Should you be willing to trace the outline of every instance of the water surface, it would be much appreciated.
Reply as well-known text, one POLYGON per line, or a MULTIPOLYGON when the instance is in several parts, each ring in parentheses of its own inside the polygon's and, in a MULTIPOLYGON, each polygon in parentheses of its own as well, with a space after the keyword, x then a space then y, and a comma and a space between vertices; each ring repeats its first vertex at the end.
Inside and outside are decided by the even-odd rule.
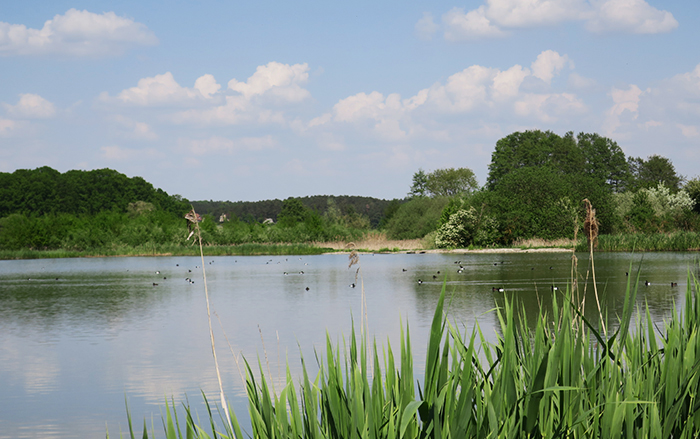
MULTIPOLYGON (((218 393, 209 337, 201 259, 193 257, 113 258, 0 261, 0 438, 49 438, 104 437, 106 424, 113 436, 126 429, 125 396, 138 426, 145 417, 162 434, 160 415, 165 396, 174 398, 177 404, 188 398, 193 408, 204 418, 200 389, 214 399, 218 393)), ((363 317, 360 294, 364 285, 370 333, 381 343, 388 341, 398 350, 400 322, 409 323, 414 351, 416 378, 422 376, 427 332, 444 281, 451 300, 448 313, 451 319, 471 330, 476 319, 490 340, 495 340, 494 307, 510 296, 522 301, 530 317, 551 306, 553 287, 564 290, 571 279, 571 253, 530 253, 526 254, 430 254, 360 255, 360 265, 348 268, 348 255, 268 257, 208 257, 204 262, 217 347, 225 389, 240 419, 248 419, 244 391, 232 351, 256 362, 258 355, 274 380, 284 375, 284 363, 288 360, 294 373, 299 371, 300 353, 313 366, 314 348, 323 349, 326 335, 336 342, 351 332, 352 319, 358 328, 363 317)), ((673 311, 674 303, 681 305, 688 270, 697 268, 696 253, 614 254, 596 254, 595 268, 602 305, 611 316, 621 313, 627 281, 640 275, 639 304, 648 303, 654 320, 661 324, 673 311)), ((584 284, 588 272, 588 293, 592 291, 588 255, 578 254, 579 282, 584 284)), ((594 321, 597 313, 594 296, 588 294, 586 312, 594 321)))

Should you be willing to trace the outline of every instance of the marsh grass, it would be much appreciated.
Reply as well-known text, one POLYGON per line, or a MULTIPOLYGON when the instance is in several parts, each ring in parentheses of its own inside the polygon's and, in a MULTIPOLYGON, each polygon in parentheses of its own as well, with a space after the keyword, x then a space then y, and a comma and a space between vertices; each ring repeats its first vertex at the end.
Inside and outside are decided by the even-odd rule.
MULTIPOLYGON (((65 250, 32 250, 28 249, 20 250, 0 250, 0 260, 27 259, 41 259, 87 257, 134 256, 200 256, 200 248, 175 244, 165 244, 163 245, 145 245, 133 247, 122 246, 85 251, 65 250)), ((221 246, 215 245, 203 246, 202 253, 206 256, 244 256, 267 255, 275 256, 294 255, 315 255, 334 251, 327 247, 319 247, 308 244, 263 244, 251 243, 245 244, 221 246)))
MULTIPOLYGON (((360 239, 353 241, 354 245, 353 249, 359 251, 385 251, 390 248, 392 251, 419 250, 425 247, 423 241, 420 239, 396 240, 388 239, 385 232, 372 231, 367 233, 360 239)), ((316 242, 311 244, 317 247, 328 248, 338 251, 346 251, 349 241, 337 241, 333 242, 316 242)))
MULTIPOLYGON (((626 252, 637 251, 700 251, 700 232, 680 231, 670 233, 661 233, 645 234, 641 233, 631 234, 598 235, 597 251, 622 251, 626 252)), ((578 250, 585 251, 583 247, 586 243, 579 243, 578 250)))
MULTIPOLYGON (((698 278, 689 269, 683 309, 674 311, 662 327, 656 326, 647 307, 635 310, 638 280, 629 278, 623 310, 608 336, 580 314, 571 289, 555 295, 552 315, 540 314, 534 329, 529 328, 523 310, 511 299, 495 311, 499 325, 495 344, 488 342, 477 323, 471 330, 459 329, 446 316, 446 291, 444 285, 431 323, 423 380, 415 380, 409 328, 401 326, 397 357, 389 343, 381 348, 364 333, 357 337, 354 327, 348 340, 335 345, 328 334, 324 353, 317 353, 318 375, 310 377, 302 357, 302 377, 294 377, 287 366, 285 385, 277 393, 271 390, 260 360, 256 368, 246 361, 246 384, 251 422, 249 434, 255 438, 452 438, 475 437, 491 438, 552 437, 585 438, 691 438, 700 435, 700 299, 698 278)), ((165 438, 240 437, 241 429, 233 415, 231 425, 221 421, 207 401, 209 432, 195 422, 188 406, 179 409, 183 427, 178 426, 176 404, 167 402, 163 422, 165 438)), ((154 437, 144 429, 143 438, 154 437)))

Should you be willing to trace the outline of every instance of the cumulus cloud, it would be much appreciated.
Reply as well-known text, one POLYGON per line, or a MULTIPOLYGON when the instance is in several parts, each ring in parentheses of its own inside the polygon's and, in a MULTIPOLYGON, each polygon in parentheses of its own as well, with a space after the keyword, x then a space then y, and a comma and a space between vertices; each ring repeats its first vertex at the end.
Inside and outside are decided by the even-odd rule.
MULTIPOLYGON (((245 82, 232 79, 228 82, 227 90, 229 94, 224 97, 224 103, 203 109, 192 109, 179 112, 169 117, 174 123, 219 124, 229 125, 246 122, 286 124, 286 120, 283 112, 277 108, 281 105, 296 104, 310 97, 310 92, 301 86, 308 80, 308 63, 291 65, 275 62, 271 62, 257 68, 255 73, 248 78, 245 82)), ((196 80, 195 89, 200 96, 211 97, 216 93, 221 94, 216 83, 211 75, 206 75, 196 80)))
POLYGON ((0 136, 8 136, 17 126, 17 122, 12 120, 0 118, 0 136))
POLYGON ((153 132, 149 124, 142 122, 135 121, 122 115, 117 115, 112 118, 119 126, 126 130, 126 137, 135 139, 152 140, 158 140, 158 135, 153 132))
POLYGON ((307 63, 290 65, 276 62, 271 62, 264 66, 258 66, 255 73, 248 78, 246 82, 240 82, 235 79, 230 80, 227 88, 241 93, 247 100, 257 95, 268 94, 289 102, 297 102, 308 98, 311 94, 300 86, 307 81, 309 76, 308 72, 309 68, 307 63))
POLYGON ((635 120, 638 116, 640 97, 643 92, 637 85, 630 85, 628 89, 626 90, 613 87, 610 94, 613 104, 606 113, 606 118, 604 124, 604 129, 607 135, 612 135, 621 124, 620 118, 626 111, 635 120))
POLYGON ((28 94, 20 94, 20 99, 16 105, 3 104, 8 114, 19 118, 38 119, 52 118, 56 113, 56 109, 54 104, 36 94, 26 93, 28 94))
POLYGON ((141 45, 156 45, 158 41, 154 34, 144 24, 136 22, 132 19, 118 16, 113 12, 97 14, 84 10, 69 9, 65 14, 56 16, 46 21, 41 29, 28 28, 24 25, 0 22, 0 55, 34 55, 57 54, 72 56, 110 56, 123 53, 129 47, 141 45))
POLYGON ((165 73, 151 77, 142 78, 138 81, 137 86, 126 89, 122 91, 115 97, 111 97, 105 92, 100 95, 100 99, 105 102, 116 102, 133 105, 144 106, 159 105, 177 103, 182 103, 199 99, 210 99, 220 88, 211 74, 204 75, 196 80, 194 88, 183 87, 177 83, 170 71, 165 73))
POLYGON ((484 38, 502 37, 507 34, 496 25, 487 17, 484 6, 478 7, 478 9, 465 13, 463 8, 455 8, 443 15, 442 20, 445 27, 444 37, 449 41, 470 40, 484 38))
POLYGON ((450 76, 443 82, 438 82, 406 99, 395 93, 385 95, 377 91, 359 93, 337 101, 331 112, 312 119, 308 125, 309 129, 337 123, 366 125, 369 121, 373 133, 379 138, 391 142, 404 141, 414 137, 441 139, 446 142, 453 136, 450 132, 435 126, 435 118, 457 114, 474 113, 498 115, 508 112, 516 116, 550 123, 568 115, 577 115, 587 111, 587 106, 573 93, 523 93, 521 86, 528 77, 537 77, 548 82, 567 65, 573 68, 573 64, 568 56, 552 51, 543 51, 532 65, 532 70, 517 64, 505 70, 477 65, 470 66, 450 76), (426 129, 424 124, 430 125, 432 129, 426 129))
MULTIPOLYGON (((461 8, 454 8, 442 16, 445 39, 450 41, 469 40, 484 38, 504 37, 513 29, 558 25, 567 22, 583 22, 586 29, 592 32, 619 32, 643 34, 650 34, 668 32, 676 28, 678 23, 670 12, 656 9, 643 0, 486 0, 485 4, 466 12, 461 8)), ((416 29, 426 25, 425 15, 416 25, 416 29)))
POLYGON ((434 22, 432 14, 428 12, 424 12, 422 18, 416 23, 415 28, 415 32, 418 37, 423 40, 430 40, 440 27, 434 22))
POLYGON ((573 68, 573 62, 569 60, 567 55, 561 55, 554 51, 550 50, 546 50, 539 54, 536 60, 530 65, 534 76, 549 84, 555 75, 557 74, 568 64, 570 68, 573 68))
POLYGON ((587 29, 596 32, 623 32, 641 34, 652 34, 668 32, 678 27, 678 23, 670 12, 656 9, 643 0, 608 0, 599 5, 596 9, 593 16, 586 24, 587 29))

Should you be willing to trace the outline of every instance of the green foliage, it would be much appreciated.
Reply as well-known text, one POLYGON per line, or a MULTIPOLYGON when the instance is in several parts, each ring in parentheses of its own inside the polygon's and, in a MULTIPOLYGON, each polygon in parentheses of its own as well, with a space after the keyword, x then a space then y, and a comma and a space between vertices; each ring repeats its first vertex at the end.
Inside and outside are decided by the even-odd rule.
MULTIPOLYGON (((622 313, 613 332, 605 333, 578 310, 577 290, 554 296, 553 315, 540 314, 532 330, 514 298, 506 297, 494 311, 499 325, 495 343, 489 343, 477 324, 468 335, 447 319, 445 311, 445 285, 437 302, 427 344, 424 376, 416 390, 409 330, 400 329, 400 355, 395 358, 391 345, 380 350, 363 332, 359 340, 353 327, 348 345, 334 346, 327 336, 326 350, 318 358, 319 374, 312 380, 302 359, 302 379, 295 379, 287 367, 286 380, 279 393, 272 392, 260 361, 256 373, 246 362, 246 384, 251 422, 251 437, 258 438, 480 438, 668 438, 698 437, 700 433, 700 295, 693 294, 700 286, 697 278, 689 270, 683 312, 672 312, 669 321, 658 329, 648 310, 634 312, 638 289, 629 281, 622 313)), ((235 417, 222 427, 208 408, 211 435, 195 424, 189 407, 185 406, 185 425, 181 430, 174 404, 170 408, 167 402, 162 424, 166 437, 214 437, 219 434, 239 438, 242 430, 235 417)), ((150 437, 146 427, 142 437, 150 437)))
POLYGON ((700 177, 696 177, 690 180, 685 184, 684 189, 688 194, 690 198, 694 201, 694 205, 693 209, 696 213, 700 213, 700 177))
MULTIPOLYGON (((578 207, 572 200, 572 195, 577 193, 570 180, 559 172, 548 167, 529 167, 515 170, 501 179, 495 189, 489 193, 486 202, 501 228, 504 238, 508 243, 518 238, 527 239, 537 237, 545 239, 554 239, 562 237, 573 238, 578 207)), ((581 199, 578 195, 574 195, 577 199, 581 199)))
POLYGON ((89 171, 72 170, 62 174, 48 166, 32 170, 18 170, 12 173, 0 173, 0 218, 15 213, 38 216, 49 214, 95 215, 100 212, 115 210, 121 212, 126 212, 130 203, 135 203, 139 201, 150 203, 157 208, 178 216, 183 215, 188 209, 188 204, 176 196, 171 196, 159 189, 154 189, 152 185, 139 177, 130 178, 111 169, 101 169, 89 171))
POLYGON ((635 192, 630 191, 613 195, 613 199, 616 206, 616 213, 623 221, 624 231, 637 232, 669 231, 677 228, 688 229, 693 228, 697 216, 692 213, 696 203, 685 188, 673 194, 668 187, 659 183, 657 187, 640 189, 635 192))
POLYGON ((428 192, 427 186, 428 184, 428 176, 423 169, 419 169, 413 176, 412 181, 412 185, 408 194, 408 198, 413 197, 427 196, 428 192))
POLYGON ((443 209, 448 202, 448 198, 442 197, 431 198, 425 197, 416 197, 401 205, 397 211, 388 222, 386 228, 388 239, 417 239, 422 237, 438 228, 441 213, 443 209))
POLYGON ((500 238, 497 221, 489 216, 477 211, 473 206, 467 209, 461 209, 449 216, 447 222, 440 226, 437 232, 435 240, 435 245, 439 248, 455 247, 460 248, 465 248, 472 245, 483 247, 496 244, 500 238))
POLYGON ((478 183, 472 170, 467 168, 449 168, 445 169, 438 169, 428 174, 421 169, 414 174, 412 187, 409 193, 409 197, 423 196, 440 197, 449 197, 461 194, 468 194, 474 191, 478 188, 478 183))
POLYGON ((651 155, 646 160, 639 158, 630 157, 628 161, 631 177, 629 189, 636 190, 642 188, 653 188, 661 184, 675 192, 679 189, 682 178, 676 174, 675 168, 669 159, 658 155, 651 155))

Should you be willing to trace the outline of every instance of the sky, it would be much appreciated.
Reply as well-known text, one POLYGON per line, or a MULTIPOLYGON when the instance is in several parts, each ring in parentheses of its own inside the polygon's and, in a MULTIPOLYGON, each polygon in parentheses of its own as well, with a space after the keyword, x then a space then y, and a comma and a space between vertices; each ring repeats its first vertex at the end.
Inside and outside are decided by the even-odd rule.
POLYGON ((0 173, 49 166, 58 170, 112 168, 130 177, 139 176, 165 191, 192 200, 250 201, 316 195, 358 195, 389 199, 406 197, 415 171, 470 167, 483 185, 496 142, 511 133, 531 129, 550 130, 562 136, 568 131, 597 133, 615 140, 627 156, 646 158, 654 153, 671 159, 678 173, 691 179, 700 173, 700 2, 693 0, 524 0, 338 2, 200 1, 26 1, 0 4, 0 173))

